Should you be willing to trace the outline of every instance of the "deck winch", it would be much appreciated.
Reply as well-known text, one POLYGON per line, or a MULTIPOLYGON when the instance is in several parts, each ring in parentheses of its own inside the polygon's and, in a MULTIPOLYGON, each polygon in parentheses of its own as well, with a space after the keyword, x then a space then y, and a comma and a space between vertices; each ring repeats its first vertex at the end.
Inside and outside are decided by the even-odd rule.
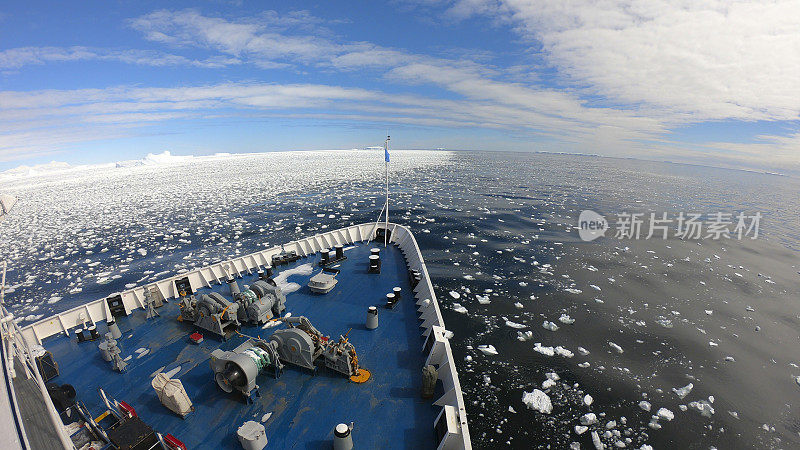
POLYGON ((236 390, 249 398, 253 390, 258 388, 255 382, 256 376, 267 367, 273 367, 276 379, 280 374, 283 368, 277 350, 278 344, 272 341, 266 341, 251 338, 232 351, 214 350, 211 354, 211 365, 217 385, 224 391, 229 393, 236 390))
POLYGON ((355 348, 349 341, 347 337, 349 331, 337 341, 332 340, 318 331, 305 316, 276 319, 286 323, 288 328, 274 332, 270 339, 279 343, 278 352, 283 361, 313 370, 316 370, 316 359, 322 355, 326 367, 345 375, 355 382, 364 382, 370 377, 370 373, 366 369, 360 368, 355 348))
MULTIPOLYGON (((229 276, 227 282, 233 302, 216 292, 201 295, 198 301, 195 295, 182 295, 180 304, 181 314, 178 320, 191 322, 198 327, 207 330, 224 337, 229 337, 232 332, 238 330, 243 322, 260 325, 285 312, 286 297, 270 276, 272 268, 268 267, 266 272, 258 271, 260 279, 245 287, 244 291, 240 290, 237 280, 233 276, 229 276)), ((180 294, 186 294, 185 290, 181 290, 180 294)))
POLYGON ((231 294, 239 306, 238 311, 238 320, 241 322, 248 322, 260 325, 265 323, 274 317, 280 316, 286 309, 285 303, 286 299, 284 294, 271 278, 261 278, 250 285, 245 287, 245 291, 240 291, 236 280, 232 278, 228 280, 231 294))
POLYGON ((252 337, 232 351, 214 350, 211 354, 211 366, 218 386, 227 393, 237 390, 249 398, 253 390, 258 387, 255 382, 256 376, 268 367, 272 367, 276 378, 280 376, 284 362, 316 371, 318 357, 323 357, 325 367, 345 375, 352 381, 359 383, 367 381, 371 375, 369 371, 359 366, 355 348, 349 341, 346 334, 335 341, 324 335, 315 328, 305 316, 272 319, 285 323, 288 328, 275 331, 268 341, 252 337))
POLYGON ((239 305, 226 299, 221 295, 213 291, 212 293, 200 295, 199 302, 194 295, 186 297, 182 297, 180 306, 181 312, 179 320, 192 322, 198 327, 207 330, 224 337, 228 337, 232 332, 239 328, 240 324, 238 318, 238 313, 239 305))

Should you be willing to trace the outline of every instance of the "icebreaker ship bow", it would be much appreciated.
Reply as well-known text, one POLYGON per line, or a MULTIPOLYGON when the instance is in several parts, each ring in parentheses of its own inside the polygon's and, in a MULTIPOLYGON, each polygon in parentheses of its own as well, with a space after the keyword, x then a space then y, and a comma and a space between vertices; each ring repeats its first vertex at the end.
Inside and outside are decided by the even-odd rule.
POLYGON ((5 387, 0 394, 0 428, 4 434, 4 449, 150 448, 174 449, 189 448, 288 448, 298 443, 329 448, 408 448, 471 449, 463 395, 439 306, 417 242, 409 229, 386 219, 329 231, 108 295, 19 329, 5 306, 2 310, 2 379, 5 387))

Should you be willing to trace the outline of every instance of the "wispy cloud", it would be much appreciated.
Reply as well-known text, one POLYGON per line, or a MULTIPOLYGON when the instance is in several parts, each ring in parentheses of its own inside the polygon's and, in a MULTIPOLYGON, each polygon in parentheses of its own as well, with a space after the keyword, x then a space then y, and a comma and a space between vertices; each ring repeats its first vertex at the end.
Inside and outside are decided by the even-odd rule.
MULTIPOLYGON (((132 26, 142 32, 149 39, 184 46, 204 47, 256 63, 283 63, 321 66, 343 71, 349 71, 369 69, 384 74, 388 80, 407 85, 422 83, 436 85, 474 102, 460 102, 459 106, 479 116, 485 111, 504 118, 507 127, 519 127, 549 131, 565 131, 598 126, 611 126, 624 130, 637 139, 652 138, 664 129, 659 121, 644 117, 634 110, 587 107, 581 98, 569 93, 534 85, 505 82, 493 79, 501 73, 494 69, 468 60, 452 60, 416 54, 363 42, 336 42, 326 38, 300 35, 283 35, 270 27, 281 22, 278 18, 267 24, 247 19, 236 21, 204 16, 194 10, 170 11, 161 10, 131 21, 132 26)), ((490 120, 494 125, 500 121, 490 120)))
POLYGON ((114 50, 76 46, 70 47, 25 47, 9 49, 0 51, 0 71, 19 69, 28 65, 42 65, 55 62, 102 61, 114 61, 129 64, 152 66, 156 67, 171 66, 191 66, 205 68, 218 68, 242 63, 234 57, 216 56, 200 60, 162 52, 130 49, 124 50, 114 50))

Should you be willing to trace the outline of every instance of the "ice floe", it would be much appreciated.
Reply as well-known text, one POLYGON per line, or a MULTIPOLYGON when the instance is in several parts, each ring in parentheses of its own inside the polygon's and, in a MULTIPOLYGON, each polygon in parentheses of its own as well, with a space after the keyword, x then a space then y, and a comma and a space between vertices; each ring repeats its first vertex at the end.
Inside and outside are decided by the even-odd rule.
POLYGON ((551 331, 556 332, 559 328, 555 323, 548 321, 545 320, 542 325, 543 328, 547 330, 551 331))
POLYGON ((694 387, 693 383, 689 383, 689 384, 681 388, 672 388, 672 391, 681 399, 685 398, 691 391, 694 387))
POLYGON ((529 408, 545 414, 550 414, 553 408, 550 397, 542 391, 538 389, 535 389, 531 392, 523 392, 522 402, 529 408))
POLYGON ((483 344, 485 345, 480 345, 476 348, 481 352, 486 355, 498 355, 498 352, 494 346, 490 344, 483 344))

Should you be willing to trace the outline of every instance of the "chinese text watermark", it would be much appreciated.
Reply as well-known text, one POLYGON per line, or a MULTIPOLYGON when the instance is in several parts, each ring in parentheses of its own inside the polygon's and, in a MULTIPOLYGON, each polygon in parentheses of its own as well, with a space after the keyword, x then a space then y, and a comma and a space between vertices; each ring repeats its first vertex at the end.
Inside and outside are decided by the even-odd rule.
POLYGON ((707 214, 681 212, 671 215, 665 212, 659 213, 634 213, 622 212, 616 216, 616 222, 611 226, 603 216, 591 210, 583 210, 578 218, 578 229, 580 238, 585 241, 591 241, 605 235, 606 231, 613 228, 615 239, 667 239, 671 237, 690 240, 709 239, 715 240, 724 239, 758 239, 761 216, 760 211, 749 215, 743 212, 737 214, 718 212, 707 214))

